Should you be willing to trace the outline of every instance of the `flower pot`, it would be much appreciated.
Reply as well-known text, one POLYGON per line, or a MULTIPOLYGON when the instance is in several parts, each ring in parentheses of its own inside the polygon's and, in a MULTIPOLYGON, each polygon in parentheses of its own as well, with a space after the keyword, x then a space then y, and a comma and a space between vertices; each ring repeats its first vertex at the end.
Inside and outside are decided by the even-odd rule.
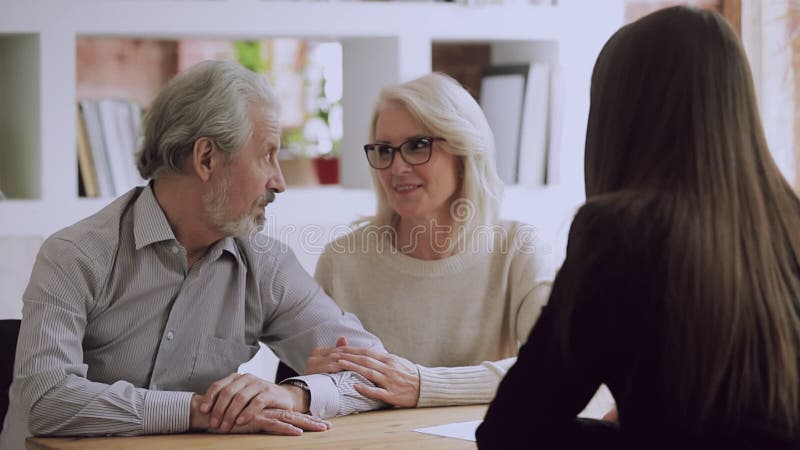
POLYGON ((320 185, 339 184, 339 161, 337 157, 317 157, 312 160, 318 180, 320 185))

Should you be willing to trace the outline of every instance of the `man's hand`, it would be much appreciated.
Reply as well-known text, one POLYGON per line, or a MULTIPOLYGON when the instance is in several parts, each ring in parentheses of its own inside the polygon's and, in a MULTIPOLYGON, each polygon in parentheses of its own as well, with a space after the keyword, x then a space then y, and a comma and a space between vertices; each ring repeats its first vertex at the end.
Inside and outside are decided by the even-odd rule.
POLYGON ((338 358, 332 358, 331 355, 336 352, 339 348, 348 346, 348 343, 345 337, 339 337, 336 343, 336 347, 320 348, 315 349, 307 359, 306 364, 306 374, 331 373, 335 373, 344 370, 339 363, 338 358))
MULTIPOLYGON (((230 429, 229 433, 266 433, 288 435, 300 435, 304 431, 325 431, 331 428, 330 422, 301 413, 277 409, 264 409, 256 414, 250 421, 241 425, 235 425, 230 429)), ((214 433, 222 433, 222 429, 209 427, 209 415, 201 412, 200 407, 203 397, 196 394, 192 397, 190 413, 190 429, 194 431, 208 431, 214 433)))
POLYGON ((198 410, 204 414, 208 414, 208 428, 224 432, 230 432, 234 426, 247 424, 265 409, 275 409, 304 412, 308 412, 307 392, 301 393, 299 388, 292 386, 280 386, 249 374, 238 374, 234 373, 213 383, 203 396, 198 410))
POLYGON ((376 387, 369 386, 362 384, 355 384, 355 389, 364 396, 382 401, 389 404, 402 407, 415 407, 419 401, 420 382, 419 375, 416 365, 404 358, 384 352, 363 348, 345 346, 336 348, 329 354, 329 359, 336 360, 338 365, 344 370, 356 372, 374 383, 376 387))
MULTIPOLYGON (((237 425, 231 428, 228 432, 241 434, 250 433, 265 433, 294 436, 302 435, 304 431, 325 431, 331 428, 331 423, 302 413, 278 409, 264 409, 258 413, 249 421, 241 425, 237 425)), ((209 429, 209 432, 216 433, 223 432, 219 429, 209 429)))

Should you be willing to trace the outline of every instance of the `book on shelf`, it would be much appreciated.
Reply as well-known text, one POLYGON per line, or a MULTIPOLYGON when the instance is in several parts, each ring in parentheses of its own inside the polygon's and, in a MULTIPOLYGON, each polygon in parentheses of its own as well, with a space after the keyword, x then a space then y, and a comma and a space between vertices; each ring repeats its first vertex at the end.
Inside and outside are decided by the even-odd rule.
POLYGON ((103 196, 117 196, 145 181, 139 176, 136 166, 135 158, 141 127, 141 107, 135 101, 109 99, 84 100, 79 103, 80 119, 85 127, 88 145, 94 164, 94 174, 99 193, 103 196))
POLYGON ((495 136, 495 160, 498 174, 504 183, 532 187, 544 185, 546 181, 548 144, 548 130, 550 107, 550 82, 551 68, 549 64, 534 62, 527 64, 491 66, 485 68, 481 82, 480 103, 495 136))
POLYGON ((490 66, 484 70, 481 81, 479 102, 493 132, 495 140, 495 164, 498 175, 505 184, 516 184, 519 135, 521 121, 526 74, 520 70, 520 66, 508 67, 490 66))
POLYGON ((80 112, 80 105, 76 105, 77 114, 76 119, 77 152, 78 157, 80 189, 82 185, 82 195, 88 197, 99 197, 99 192, 94 161, 92 157, 84 121, 80 112))
POLYGON ((563 68, 561 65, 556 64, 551 67, 550 78, 549 112, 548 121, 548 140, 546 170, 545 182, 549 185, 560 183, 560 166, 561 144, 563 129, 564 89, 563 68))
POLYGON ((121 135, 117 119, 117 111, 118 109, 114 100, 106 99, 98 100, 97 104, 104 147, 108 159, 115 195, 120 195, 129 189, 132 185, 129 175, 128 165, 132 164, 132 158, 127 158, 132 153, 125 150, 125 144, 121 135))
POLYGON ((550 65, 533 62, 529 67, 524 98, 524 104, 521 123, 517 172, 517 183, 526 187, 533 187, 545 185, 546 180, 547 142, 549 99, 550 65))
POLYGON ((96 102, 85 100, 79 102, 80 110, 79 121, 82 121, 85 127, 88 140, 88 145, 93 158, 96 179, 100 196, 115 196, 116 192, 114 189, 109 165, 103 140, 102 131, 100 123, 99 112, 97 108, 96 102))

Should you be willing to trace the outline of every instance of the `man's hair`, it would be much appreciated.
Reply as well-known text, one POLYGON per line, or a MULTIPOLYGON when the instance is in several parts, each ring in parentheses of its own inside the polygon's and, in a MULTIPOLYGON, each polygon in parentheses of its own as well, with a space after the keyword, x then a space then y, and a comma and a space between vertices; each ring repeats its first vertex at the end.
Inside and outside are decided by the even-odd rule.
POLYGON ((165 172, 180 173, 185 160, 192 152, 195 142, 202 137, 210 138, 228 158, 252 136, 253 128, 249 110, 253 106, 268 108, 278 114, 279 108, 277 97, 263 76, 247 70, 235 62, 225 61, 204 61, 173 78, 160 93, 154 101, 145 117, 142 147, 137 155, 137 168, 144 179, 156 178, 165 172))
MULTIPOLYGON (((375 141, 375 128, 379 115, 390 106, 398 105, 405 109, 418 123, 426 133, 445 140, 448 150, 458 157, 460 186, 453 200, 457 202, 451 208, 458 207, 466 210, 450 212, 464 220, 461 224, 468 236, 478 225, 495 223, 502 196, 503 184, 496 172, 494 162, 494 137, 482 109, 471 95, 455 79, 440 73, 432 73, 405 83, 387 86, 381 91, 372 116, 370 134, 371 141, 375 141)), ((377 211, 371 221, 378 225, 395 225, 398 214, 391 209, 377 179, 377 173, 373 170, 373 177, 377 199, 377 211)))

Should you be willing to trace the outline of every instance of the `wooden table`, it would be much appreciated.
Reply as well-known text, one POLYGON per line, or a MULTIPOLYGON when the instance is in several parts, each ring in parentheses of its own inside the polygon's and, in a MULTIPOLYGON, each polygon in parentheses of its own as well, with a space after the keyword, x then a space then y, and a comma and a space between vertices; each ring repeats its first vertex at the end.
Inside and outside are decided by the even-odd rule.
POLYGON ((417 450, 440 449, 476 449, 474 442, 425 434, 411 431, 416 428, 480 419, 485 415, 486 405, 453 407, 387 410, 370 412, 332 419, 333 428, 325 432, 306 432, 303 436, 295 437, 264 435, 233 435, 189 434, 125 437, 79 438, 28 438, 27 445, 28 450, 83 450, 118 449, 122 450, 145 449, 149 450, 212 449, 242 450, 269 449, 333 449, 337 450, 352 449, 410 449, 417 450))

